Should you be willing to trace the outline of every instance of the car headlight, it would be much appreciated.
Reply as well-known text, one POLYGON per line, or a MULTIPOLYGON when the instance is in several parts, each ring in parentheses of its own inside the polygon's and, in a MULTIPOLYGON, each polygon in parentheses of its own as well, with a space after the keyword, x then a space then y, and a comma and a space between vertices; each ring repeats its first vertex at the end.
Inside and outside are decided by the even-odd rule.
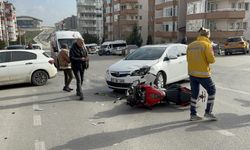
POLYGON ((149 66, 145 66, 141 68, 132 72, 131 75, 132 76, 143 76, 147 74, 149 72, 150 68, 149 66))
POLYGON ((109 68, 106 72, 107 76, 109 73, 109 68))

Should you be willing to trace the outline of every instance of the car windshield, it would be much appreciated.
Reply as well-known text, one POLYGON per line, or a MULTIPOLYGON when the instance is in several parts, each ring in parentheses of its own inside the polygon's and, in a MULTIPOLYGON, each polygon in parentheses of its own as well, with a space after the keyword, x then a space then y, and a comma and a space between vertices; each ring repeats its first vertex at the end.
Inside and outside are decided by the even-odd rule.
POLYGON ((102 47, 103 49, 108 47, 108 45, 101 45, 101 49, 102 47))
POLYGON ((241 38, 231 38, 227 39, 227 42, 238 42, 242 41, 241 38))
POLYGON ((75 39, 59 39, 58 41, 60 45, 59 47, 61 48, 62 44, 67 44, 67 45, 69 48, 70 49, 75 41, 75 39))
POLYGON ((164 52, 166 48, 167 47, 141 47, 143 48, 138 48, 137 50, 130 54, 124 59, 126 60, 155 60, 160 58, 164 52))

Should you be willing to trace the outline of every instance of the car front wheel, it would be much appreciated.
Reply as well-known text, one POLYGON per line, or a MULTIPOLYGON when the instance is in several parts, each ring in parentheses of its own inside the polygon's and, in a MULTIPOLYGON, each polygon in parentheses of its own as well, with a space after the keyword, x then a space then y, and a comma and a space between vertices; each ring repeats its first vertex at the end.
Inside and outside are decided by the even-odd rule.
POLYGON ((48 75, 45 71, 41 70, 37 70, 39 71, 35 71, 32 75, 31 80, 33 85, 40 86, 45 85, 46 84, 48 79, 48 75))
POLYGON ((164 88, 166 84, 165 85, 166 82, 166 78, 165 80, 164 76, 162 72, 158 72, 155 80, 155 85, 159 88, 164 88))

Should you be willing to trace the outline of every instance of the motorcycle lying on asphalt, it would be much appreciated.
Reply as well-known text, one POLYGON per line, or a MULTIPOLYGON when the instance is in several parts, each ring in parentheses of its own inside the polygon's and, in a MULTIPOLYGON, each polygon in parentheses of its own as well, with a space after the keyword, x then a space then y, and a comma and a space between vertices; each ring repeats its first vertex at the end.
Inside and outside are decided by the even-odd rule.
MULTIPOLYGON (((134 81, 127 91, 126 90, 126 94, 124 97, 117 99, 119 100, 126 99, 126 102, 128 106, 135 107, 133 106, 146 107, 152 109, 153 106, 157 104, 164 103, 173 103, 177 105, 183 106, 187 106, 190 104, 191 98, 191 90, 178 84, 173 84, 166 88, 159 88, 154 84, 156 77, 157 76, 149 72, 150 68, 150 67, 146 66, 141 68, 140 67, 139 71, 141 75, 140 79, 134 81)), ((199 99, 205 100, 206 96, 205 92, 201 92, 203 93, 199 96, 199 99)))

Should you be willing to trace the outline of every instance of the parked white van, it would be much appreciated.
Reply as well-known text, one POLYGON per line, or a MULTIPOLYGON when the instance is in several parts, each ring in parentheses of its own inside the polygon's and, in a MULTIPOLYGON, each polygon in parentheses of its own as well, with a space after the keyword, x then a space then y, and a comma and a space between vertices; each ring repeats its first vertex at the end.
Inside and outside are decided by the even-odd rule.
POLYGON ((117 55, 122 55, 125 51, 127 47, 126 41, 120 40, 115 40, 117 41, 112 41, 104 42, 101 46, 101 51, 100 49, 98 53, 101 57, 101 55, 108 55, 112 54, 117 55))
POLYGON ((52 32, 51 39, 51 57, 55 59, 53 60, 57 60, 55 62, 56 67, 58 65, 57 56, 61 48, 62 43, 63 44, 67 44, 70 49, 71 47, 77 38, 82 38, 81 34, 79 32, 75 31, 58 31, 53 33, 52 32))

